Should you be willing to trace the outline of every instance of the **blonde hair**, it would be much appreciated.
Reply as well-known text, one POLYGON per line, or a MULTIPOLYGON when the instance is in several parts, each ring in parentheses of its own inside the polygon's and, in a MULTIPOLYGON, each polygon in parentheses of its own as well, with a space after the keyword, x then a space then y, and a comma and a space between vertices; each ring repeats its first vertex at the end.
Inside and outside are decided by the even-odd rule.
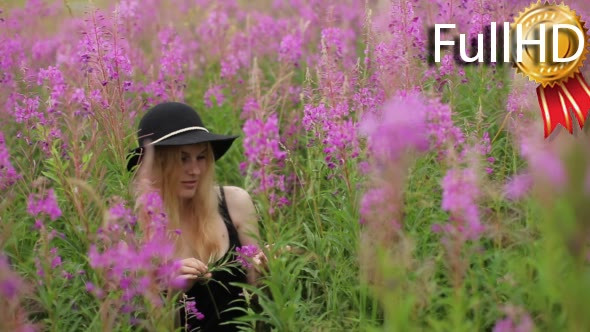
POLYGON ((215 170, 213 150, 209 142, 207 146, 206 159, 206 169, 200 176, 194 196, 187 200, 180 200, 178 196, 178 188, 181 178, 181 146, 156 146, 155 149, 152 173, 155 179, 155 186, 159 190, 168 219, 168 230, 172 235, 177 229, 182 229, 184 233, 174 239, 177 254, 185 244, 194 251, 205 264, 220 252, 221 248, 216 238, 214 228, 215 222, 218 215, 218 205, 217 194, 214 188, 215 183, 214 178, 215 170), (188 211, 190 220, 180 221, 180 210, 188 211))

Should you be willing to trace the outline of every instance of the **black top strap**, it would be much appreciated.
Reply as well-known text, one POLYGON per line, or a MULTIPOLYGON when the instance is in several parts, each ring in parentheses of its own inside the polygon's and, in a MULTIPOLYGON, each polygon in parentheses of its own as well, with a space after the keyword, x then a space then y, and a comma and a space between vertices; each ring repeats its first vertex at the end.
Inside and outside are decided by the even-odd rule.
POLYGON ((224 220, 225 221, 230 221, 231 219, 229 215, 229 211, 227 206, 224 188, 225 187, 221 186, 219 187, 220 193, 220 200, 219 205, 220 209, 220 213, 224 220))
POLYGON ((225 224, 227 228, 230 242, 230 249, 233 245, 237 247, 241 246, 238 234, 236 229, 230 216, 225 196, 224 187, 220 185, 220 206, 219 211, 225 224))
MULTIPOLYGON (((188 315, 184 306, 181 306, 180 313, 180 326, 190 325, 190 331, 196 330, 203 331, 238 331, 237 325, 225 325, 231 321, 236 321, 239 316, 245 311, 247 307, 242 294, 243 289, 233 283, 247 283, 247 277, 244 269, 238 266, 230 266, 229 269, 222 269, 212 272, 212 279, 216 281, 205 284, 196 282, 186 294, 191 299, 198 301, 199 310, 205 315, 204 319, 200 320, 193 315, 188 315), (241 310, 236 310, 237 306, 241 310)), ((241 247, 239 240, 237 231, 232 222, 229 213, 225 197, 224 188, 220 185, 219 204, 219 212, 228 230, 230 244, 230 248, 224 256, 233 261, 236 254, 235 247, 241 247)))

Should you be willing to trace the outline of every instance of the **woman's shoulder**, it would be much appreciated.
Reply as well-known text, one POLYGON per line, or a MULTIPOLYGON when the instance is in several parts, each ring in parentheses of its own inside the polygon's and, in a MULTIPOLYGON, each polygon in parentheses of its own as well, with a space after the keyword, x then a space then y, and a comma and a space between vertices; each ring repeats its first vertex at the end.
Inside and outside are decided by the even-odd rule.
POLYGON ((238 228, 245 223, 250 223, 257 220, 255 208, 251 197, 245 189, 235 186, 223 186, 223 190, 225 195, 226 203, 230 217, 234 224, 238 228))

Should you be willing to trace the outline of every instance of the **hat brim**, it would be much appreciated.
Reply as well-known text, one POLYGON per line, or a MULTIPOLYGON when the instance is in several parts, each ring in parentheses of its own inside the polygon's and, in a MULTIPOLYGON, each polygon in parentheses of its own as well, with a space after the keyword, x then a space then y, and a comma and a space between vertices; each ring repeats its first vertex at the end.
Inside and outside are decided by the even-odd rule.
MULTIPOLYGON (((215 161, 221 158, 225 154, 232 144, 239 136, 235 135, 225 135, 215 134, 199 130, 191 131, 179 134, 153 144, 155 146, 175 146, 208 142, 211 144, 215 161)), ((143 147, 139 147, 130 151, 127 157, 128 162, 127 165, 127 170, 130 171, 141 162, 141 158, 143 154, 143 147)))

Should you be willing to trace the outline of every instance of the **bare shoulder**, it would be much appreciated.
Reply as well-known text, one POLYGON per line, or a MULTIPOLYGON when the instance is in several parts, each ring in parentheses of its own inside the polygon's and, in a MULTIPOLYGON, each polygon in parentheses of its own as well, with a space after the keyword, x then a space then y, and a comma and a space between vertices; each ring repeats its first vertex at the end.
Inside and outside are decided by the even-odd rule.
POLYGON ((254 223, 257 221, 255 208, 251 197, 245 189, 234 186, 223 186, 224 190, 228 209, 231 218, 237 228, 240 228, 242 225, 254 223))

